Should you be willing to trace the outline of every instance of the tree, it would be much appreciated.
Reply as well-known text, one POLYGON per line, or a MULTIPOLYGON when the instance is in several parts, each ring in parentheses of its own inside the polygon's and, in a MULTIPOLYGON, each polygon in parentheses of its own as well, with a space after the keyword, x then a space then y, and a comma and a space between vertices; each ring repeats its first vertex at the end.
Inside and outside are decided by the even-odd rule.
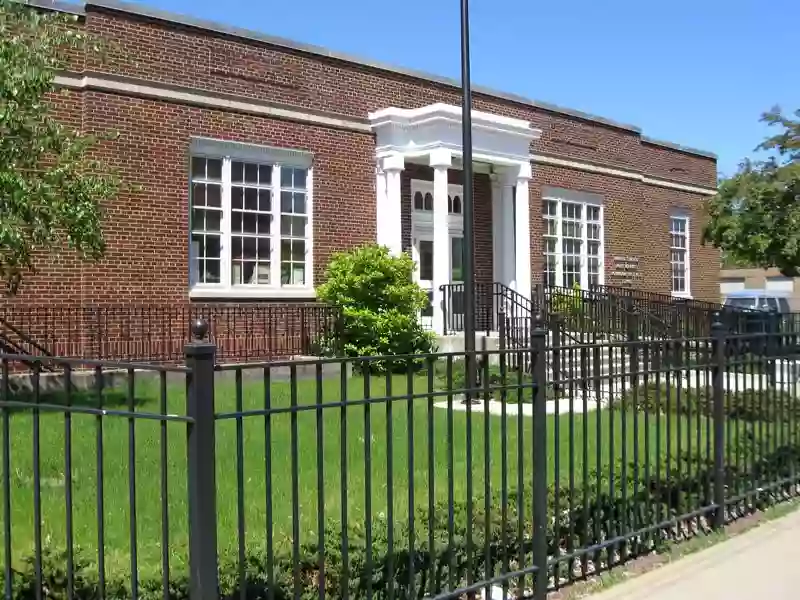
MULTIPOLYGON (((336 333, 337 339, 329 339, 326 345, 344 352, 345 356, 369 356, 409 354, 430 352, 432 348, 432 336, 421 327, 418 316, 428 301, 426 293, 413 281, 414 261, 406 254, 392 256, 386 247, 371 244, 334 255, 328 268, 326 282, 318 288, 317 293, 320 299, 339 308, 341 312, 341 321, 336 333)), ((388 367, 380 362, 372 365, 378 370, 388 367)))
POLYGON ((101 203, 117 195, 119 179, 92 157, 92 150, 101 138, 77 131, 57 120, 52 114, 52 94, 58 93, 54 86, 55 75, 65 67, 70 52, 100 52, 100 46, 73 24, 74 16, 34 9, 14 0, 0 0, 0 277, 8 294, 16 293, 25 272, 34 271, 35 256, 69 247, 85 259, 98 260, 102 255, 105 247, 101 229, 101 203))
POLYGON ((800 275, 800 109, 794 112, 794 118, 784 115, 778 107, 762 115, 762 121, 781 130, 761 143, 755 150, 770 152, 769 157, 762 161, 745 160, 735 175, 720 182, 718 193, 709 203, 710 220, 704 231, 704 240, 721 249, 729 261, 765 268, 777 267, 784 276, 793 277, 800 275))

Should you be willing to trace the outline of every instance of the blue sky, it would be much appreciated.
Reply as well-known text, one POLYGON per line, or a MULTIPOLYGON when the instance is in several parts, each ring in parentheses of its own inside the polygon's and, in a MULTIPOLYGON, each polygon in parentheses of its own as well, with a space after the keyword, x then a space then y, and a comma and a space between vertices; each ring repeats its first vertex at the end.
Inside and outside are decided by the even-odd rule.
MULTIPOLYGON (((795 23, 800 22, 799 0, 546 0, 471 0, 472 82, 640 126, 643 134, 718 153, 720 173, 732 173, 741 158, 748 155, 768 131, 757 118, 775 103, 792 110, 800 107, 800 61, 797 50, 795 23)), ((277 35, 388 63, 453 77, 459 77, 459 0, 147 0, 145 4, 277 35)))

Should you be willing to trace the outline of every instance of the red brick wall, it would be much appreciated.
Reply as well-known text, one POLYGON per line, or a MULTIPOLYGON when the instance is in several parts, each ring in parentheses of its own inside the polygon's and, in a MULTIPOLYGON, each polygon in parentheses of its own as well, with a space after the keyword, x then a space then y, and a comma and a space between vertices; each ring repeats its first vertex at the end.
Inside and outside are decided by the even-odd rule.
POLYGON ((690 259, 692 264, 691 289, 693 296, 699 300, 717 302, 719 297, 719 252, 713 248, 701 245, 702 230, 706 217, 702 197, 696 194, 648 185, 638 181, 546 165, 536 165, 530 187, 531 198, 532 264, 534 283, 541 283, 543 267, 542 223, 541 210, 542 188, 549 186, 599 194, 603 197, 604 212, 605 271, 607 285, 614 285, 616 281, 610 276, 615 256, 634 256, 639 258, 640 287, 649 291, 668 294, 672 291, 669 265, 670 217, 676 209, 690 211, 690 259))
MULTIPOLYGON (((37 273, 26 278, 19 297, 5 305, 115 303, 185 304, 188 290, 188 151, 190 136, 201 136, 306 150, 314 154, 314 281, 318 284, 331 253, 375 239, 374 138, 368 134, 97 92, 63 92, 51 96, 58 118, 89 131, 117 130, 119 138, 102 146, 98 155, 121 174, 128 188, 104 208, 108 255, 97 265, 80 263, 68 252, 40 260, 37 273)), ((90 7, 84 23, 88 31, 110 41, 103 58, 72 59, 70 69, 120 75, 222 93, 364 120, 368 112, 390 106, 417 107, 436 102, 459 103, 460 93, 455 87, 288 49, 90 7)), ((668 240, 669 212, 676 206, 692 211, 692 291, 700 298, 718 298, 716 252, 699 246, 703 196, 647 185, 634 180, 536 164, 531 184, 533 281, 541 281, 541 186, 550 185, 603 194, 606 208, 606 262, 619 253, 640 256, 644 285, 656 292, 669 290, 668 240)), ((701 186, 715 185, 716 161, 643 141, 638 132, 477 93, 473 101, 476 109, 527 120, 542 131, 542 137, 532 145, 531 152, 604 165, 701 186)), ((475 175, 475 232, 476 280, 492 280, 491 191, 488 175, 475 175)), ((429 168, 409 166, 403 175, 404 245, 410 244, 408 183, 411 177, 432 178, 429 168)), ((460 172, 451 171, 452 181, 459 182, 460 172)))
POLYGON ((160 303, 185 300, 188 290, 188 220, 189 216, 188 151, 191 135, 307 150, 314 154, 314 221, 315 281, 319 282, 332 252, 375 239, 374 141, 369 135, 145 100, 92 92, 84 94, 84 128, 89 131, 117 131, 119 139, 106 143, 98 155, 122 176, 127 189, 104 208, 104 232, 108 248, 104 260, 96 265, 67 259, 68 253, 42 263, 41 272, 25 279, 19 299, 34 296, 41 301, 114 303, 123 295, 127 301, 160 303))
MULTIPOLYGON (((102 12, 91 6, 87 21, 89 30, 99 36, 115 39, 116 44, 103 58, 93 57, 87 63, 87 69, 231 94, 241 98, 268 101, 364 119, 368 112, 392 106, 414 108, 435 102, 460 103, 460 91, 452 86, 269 45, 143 19, 122 13, 102 12)), ((651 155, 652 144, 645 151, 638 133, 476 93, 474 100, 474 109, 528 120, 543 131, 542 139, 534 144, 534 151, 596 161, 647 172, 655 161, 651 155)), ((716 161, 665 149, 681 161, 693 161, 693 167, 677 178, 701 185, 715 184, 716 161)))

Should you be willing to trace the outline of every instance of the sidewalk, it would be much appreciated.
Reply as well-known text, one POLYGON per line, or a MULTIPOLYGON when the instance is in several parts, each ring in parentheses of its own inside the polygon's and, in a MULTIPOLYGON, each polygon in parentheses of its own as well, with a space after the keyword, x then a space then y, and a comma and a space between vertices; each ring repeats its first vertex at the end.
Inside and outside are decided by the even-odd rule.
POLYGON ((800 599, 800 511, 795 511, 789 515, 763 524, 750 531, 695 554, 682 558, 673 563, 597 594, 590 596, 591 600, 744 600, 767 598, 771 600, 800 599))

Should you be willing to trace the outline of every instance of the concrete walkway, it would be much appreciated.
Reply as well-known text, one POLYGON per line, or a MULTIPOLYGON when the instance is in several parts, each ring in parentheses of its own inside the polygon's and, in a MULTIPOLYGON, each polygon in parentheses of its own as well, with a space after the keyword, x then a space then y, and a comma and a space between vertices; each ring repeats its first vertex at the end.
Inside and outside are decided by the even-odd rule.
POLYGON ((706 550, 687 556, 673 563, 597 594, 590 596, 591 600, 744 600, 758 599, 787 600, 800 598, 800 511, 795 511, 788 516, 765 523, 750 531, 720 543, 706 550))

